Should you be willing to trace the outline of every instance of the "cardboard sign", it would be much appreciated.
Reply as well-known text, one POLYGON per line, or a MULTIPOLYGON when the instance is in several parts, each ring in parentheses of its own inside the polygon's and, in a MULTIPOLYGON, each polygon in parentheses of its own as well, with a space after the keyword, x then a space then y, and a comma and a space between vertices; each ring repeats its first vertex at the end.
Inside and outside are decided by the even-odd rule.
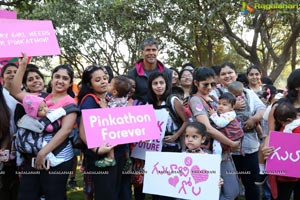
POLYGON ((92 148, 101 146, 105 141, 112 145, 122 144, 148 140, 156 139, 160 138, 160 133, 155 116, 153 106, 151 105, 142 105, 140 106, 133 106, 114 108, 103 108, 82 110, 83 123, 87 141, 88 148, 92 148))
POLYGON ((11 19, 17 19, 17 13, 16 12, 4 10, 0 10, 0 18, 11 19))
POLYGON ((281 176, 293 177, 300 178, 300 134, 295 134, 278 132, 272 131, 274 132, 270 132, 270 137, 269 146, 273 146, 275 150, 268 158, 266 164, 266 173, 281 176))
POLYGON ((155 151, 160 152, 162 148, 162 141, 164 137, 165 132, 168 118, 169 114, 168 113, 165 109, 161 109, 159 110, 155 110, 155 114, 157 122, 157 126, 159 127, 160 135, 160 139, 153 140, 149 141, 140 141, 136 143, 135 142, 135 147, 132 149, 131 156, 132 157, 140 159, 145 160, 145 155, 146 151, 155 151))
POLYGON ((0 19, 0 27, 6 27, 0 30, 0 58, 13 57, 20 57, 22 52, 26 52, 28 56, 38 56, 55 55, 59 55, 60 51, 59 47, 53 26, 51 21, 25 20, 14 20, 0 19))
POLYGON ((143 189, 143 193, 147 193, 172 197, 185 199, 206 200, 219 200, 219 190, 220 168, 221 159, 220 155, 189 153, 180 153, 158 152, 151 152, 147 151, 146 153, 144 182, 143 189))

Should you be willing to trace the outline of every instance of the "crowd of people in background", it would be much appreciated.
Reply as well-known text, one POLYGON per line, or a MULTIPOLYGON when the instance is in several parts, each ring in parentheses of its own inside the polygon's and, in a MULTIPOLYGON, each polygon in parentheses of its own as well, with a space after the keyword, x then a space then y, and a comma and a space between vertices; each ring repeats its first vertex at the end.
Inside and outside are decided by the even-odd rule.
MULTIPOLYGON (((220 174, 220 200, 233 200, 244 194, 246 200, 272 199, 287 200, 291 198, 300 199, 300 178, 265 175, 265 160, 275 149, 268 146, 269 132, 274 130, 300 134, 300 124, 297 120, 300 110, 300 69, 295 70, 288 76, 286 89, 280 90, 275 87, 271 79, 264 77, 259 66, 252 65, 248 67, 245 73, 238 73, 233 63, 225 61, 218 66, 195 67, 190 63, 184 64, 181 68, 175 67, 168 68, 157 59, 159 48, 158 42, 152 38, 146 38, 141 45, 141 58, 126 75, 114 76, 110 68, 106 66, 91 65, 85 68, 81 77, 79 91, 74 90, 74 72, 70 65, 58 65, 53 69, 50 82, 46 85, 44 77, 37 66, 29 63, 25 52, 18 64, 8 63, 2 69, 1 75, 3 82, 0 87, 0 199, 11 200, 67 200, 67 186, 76 187, 76 168, 79 163, 83 172, 84 194, 85 200, 132 200, 144 200, 146 195, 142 192, 143 184, 143 174, 123 173, 125 171, 142 171, 146 161, 129 157, 134 144, 127 144, 112 146, 107 143, 95 148, 88 149, 83 120, 80 111, 88 109, 109 108, 150 104, 156 109, 164 109, 170 112, 163 141, 162 152, 181 152, 207 154, 217 154, 221 155, 220 174), (74 144, 73 139, 77 135, 81 142, 80 149, 74 144), (9 150, 9 157, 4 159, 6 150, 9 150), (81 153, 83 160, 76 162, 81 153), (40 128, 39 134, 36 134, 36 126, 40 128), (23 139, 25 133, 32 136, 23 139), (34 135, 43 136, 35 139, 34 135)), ((152 195, 152 200, 176 199, 165 194, 164 196, 152 195)))

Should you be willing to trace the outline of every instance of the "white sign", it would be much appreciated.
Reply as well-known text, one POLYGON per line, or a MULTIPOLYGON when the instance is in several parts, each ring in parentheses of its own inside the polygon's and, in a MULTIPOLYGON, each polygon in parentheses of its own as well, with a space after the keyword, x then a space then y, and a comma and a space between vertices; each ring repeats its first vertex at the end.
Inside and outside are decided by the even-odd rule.
POLYGON ((220 167, 221 159, 220 155, 192 153, 182 153, 160 152, 147 152, 146 153, 144 182, 143 189, 143 193, 153 194, 178 198, 200 200, 219 200, 219 191, 220 167))
POLYGON ((160 152, 162 148, 162 141, 164 137, 165 132, 169 114, 168 113, 165 109, 158 109, 160 110, 155 110, 155 115, 157 122, 157 126, 159 127, 160 135, 160 139, 153 140, 147 141, 143 141, 137 142, 135 143, 135 147, 132 149, 131 156, 132 157, 140 159, 145 160, 145 152, 148 151, 155 151, 160 152))

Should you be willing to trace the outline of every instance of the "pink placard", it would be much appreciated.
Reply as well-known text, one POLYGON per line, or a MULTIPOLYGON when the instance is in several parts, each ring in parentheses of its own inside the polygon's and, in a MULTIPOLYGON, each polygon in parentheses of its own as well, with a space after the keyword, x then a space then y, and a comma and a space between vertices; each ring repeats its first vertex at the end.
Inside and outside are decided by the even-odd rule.
POLYGON ((13 11, 1 10, 0 11, 0 18, 11 19, 17 19, 17 13, 13 11))
POLYGON ((151 105, 144 105, 142 106, 132 106, 116 108, 106 108, 92 109, 82 110, 83 123, 87 141, 88 148, 92 148, 101 146, 105 141, 112 145, 118 144, 122 144, 135 142, 143 140, 149 140, 156 139, 160 138, 160 133, 155 116, 153 106, 151 105))
POLYGON ((0 31, 0 58, 11 57, 20 57, 22 52, 26 52, 28 56, 37 56, 56 55, 60 55, 60 50, 52 23, 51 21, 33 20, 14 20, 0 19, 0 27, 4 27, 0 31))
POLYGON ((270 139, 269 146, 273 146, 275 149, 273 153, 268 157, 266 165, 266 173, 280 176, 295 177, 300 178, 300 134, 295 134, 278 132, 272 131, 274 132, 270 132, 270 139))

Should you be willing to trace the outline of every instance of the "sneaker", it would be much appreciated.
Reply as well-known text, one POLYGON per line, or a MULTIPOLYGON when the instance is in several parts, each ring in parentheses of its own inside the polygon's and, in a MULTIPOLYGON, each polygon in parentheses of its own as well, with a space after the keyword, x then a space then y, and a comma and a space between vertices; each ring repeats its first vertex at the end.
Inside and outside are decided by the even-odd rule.
POLYGON ((127 158, 123 169, 125 171, 130 171, 130 170, 132 166, 132 160, 129 158, 127 158))
POLYGON ((98 167, 102 168, 111 166, 115 166, 116 164, 116 160, 114 159, 110 159, 106 157, 105 158, 101 160, 95 161, 95 166, 98 167))
POLYGON ((43 194, 40 198, 40 200, 46 200, 45 194, 44 196, 43 194))
POLYGON ((75 179, 71 179, 68 184, 70 188, 70 189, 75 190, 76 190, 78 186, 77 187, 77 183, 75 179))
POLYGON ((260 174, 256 177, 255 184, 258 185, 263 185, 264 183, 267 179, 268 175, 266 174, 260 174))

